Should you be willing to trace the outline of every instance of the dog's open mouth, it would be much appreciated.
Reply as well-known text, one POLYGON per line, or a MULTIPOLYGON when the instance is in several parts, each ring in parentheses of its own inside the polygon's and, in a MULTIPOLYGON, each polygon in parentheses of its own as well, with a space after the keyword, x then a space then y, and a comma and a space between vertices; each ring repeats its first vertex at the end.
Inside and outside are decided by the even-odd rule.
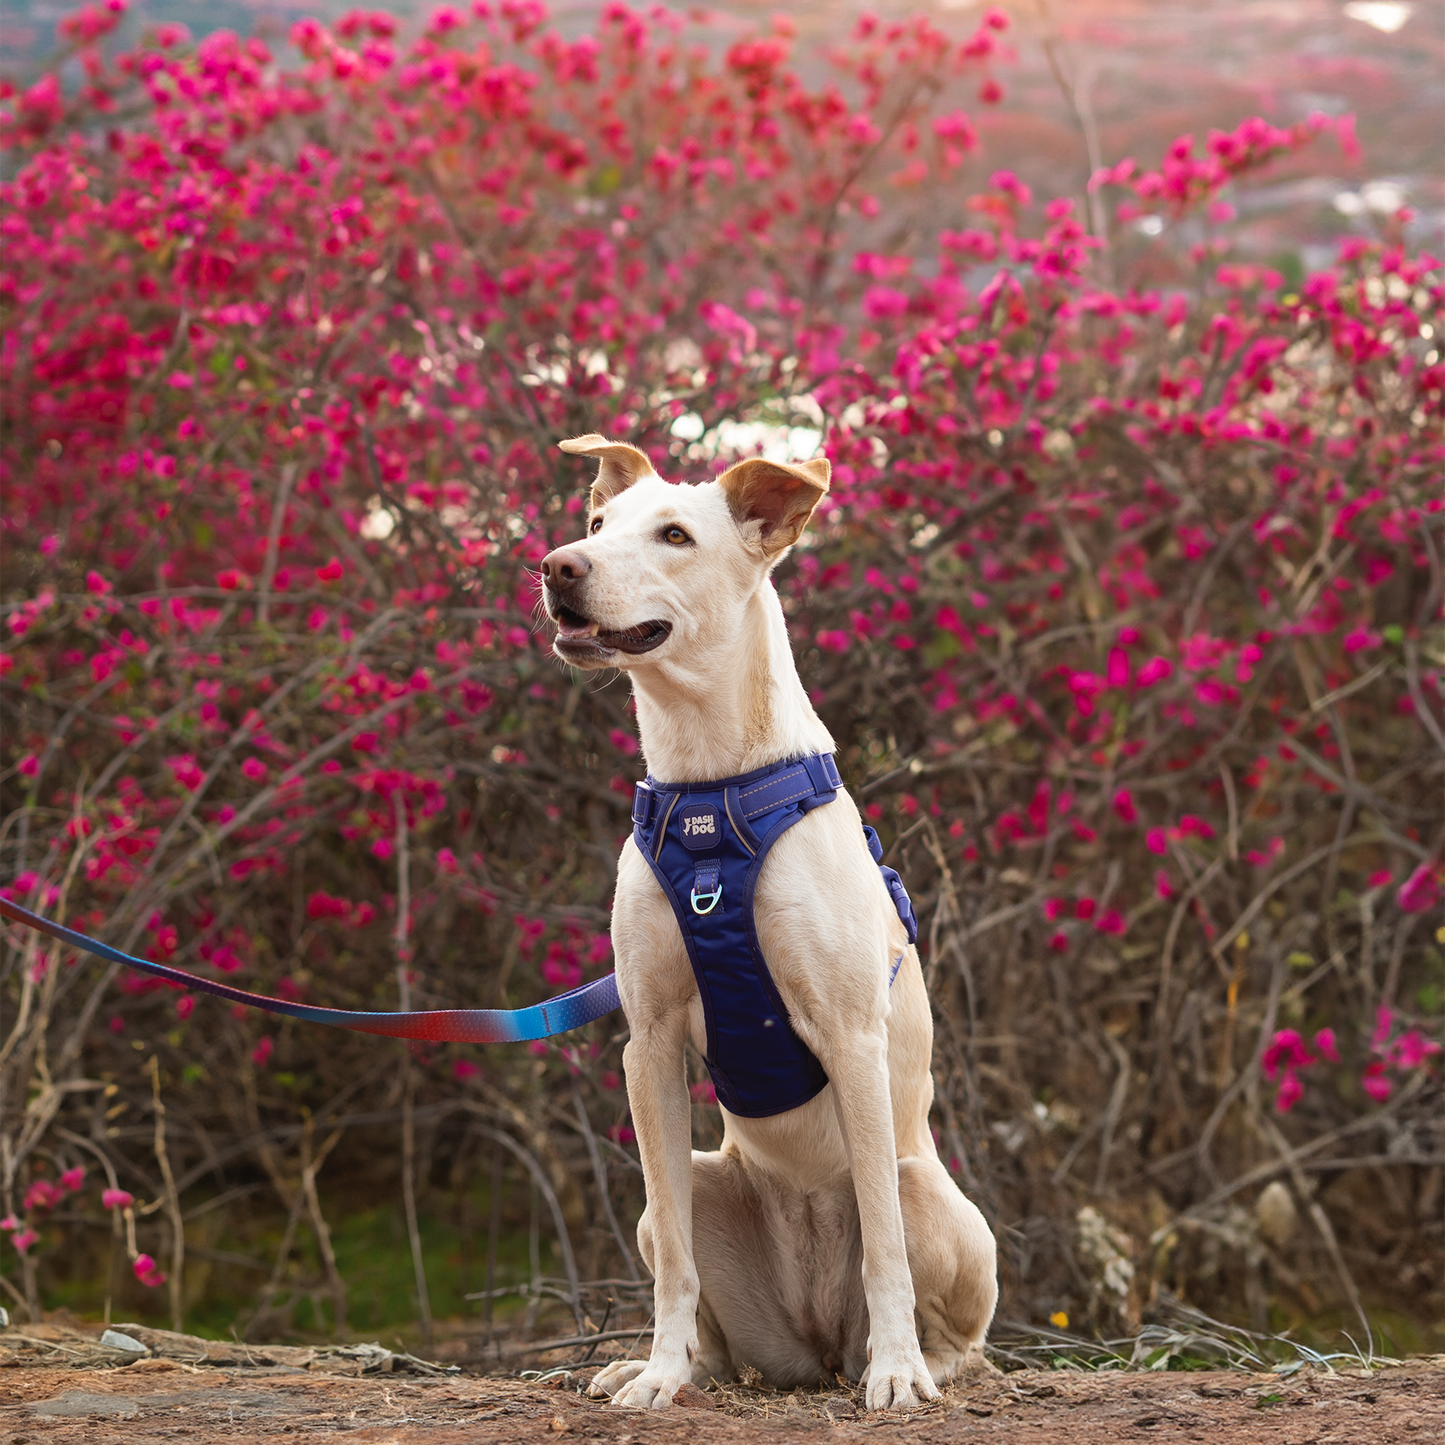
POLYGON ((554 614, 558 627, 556 650, 568 656, 582 658, 606 652, 622 652, 632 655, 639 655, 653 650, 666 640, 672 630, 672 623, 660 620, 647 621, 622 630, 608 630, 567 607, 558 605, 554 614))

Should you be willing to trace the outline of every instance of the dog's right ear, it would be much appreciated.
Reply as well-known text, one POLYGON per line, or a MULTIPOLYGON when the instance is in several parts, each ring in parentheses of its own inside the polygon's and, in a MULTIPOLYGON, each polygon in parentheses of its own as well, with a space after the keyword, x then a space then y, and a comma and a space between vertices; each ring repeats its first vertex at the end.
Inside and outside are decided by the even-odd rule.
POLYGON ((560 441, 559 448, 571 454, 597 457, 600 463, 599 472, 591 490, 591 505, 595 510, 645 476, 653 473, 651 462, 644 452, 628 444, 611 442, 597 433, 560 441))

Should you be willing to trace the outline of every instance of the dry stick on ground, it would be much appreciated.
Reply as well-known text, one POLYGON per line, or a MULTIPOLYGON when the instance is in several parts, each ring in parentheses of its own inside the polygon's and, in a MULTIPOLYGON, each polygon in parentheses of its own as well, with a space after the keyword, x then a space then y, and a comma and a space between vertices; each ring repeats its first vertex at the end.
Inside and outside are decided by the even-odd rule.
MULTIPOLYGON (((415 1278, 419 1321, 424 1348, 431 1348, 433 1324, 416 1204, 415 1177, 415 1074, 409 1052, 404 1055, 402 1126, 402 1182, 405 1216, 415 1278)), ((395 934, 396 974, 401 1012, 410 1012, 410 951, 408 938, 410 905, 409 844, 405 799, 398 788, 391 794, 395 819, 398 877, 397 916, 395 934)))

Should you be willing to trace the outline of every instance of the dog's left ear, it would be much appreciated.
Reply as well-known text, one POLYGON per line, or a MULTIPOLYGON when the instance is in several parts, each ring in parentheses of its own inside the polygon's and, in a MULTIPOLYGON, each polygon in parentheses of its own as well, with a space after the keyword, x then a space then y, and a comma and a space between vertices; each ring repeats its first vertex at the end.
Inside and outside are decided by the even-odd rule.
POLYGON ((717 480, 740 527, 755 521, 761 524, 758 536, 763 552, 771 557, 795 543, 822 497, 828 493, 831 471, 829 459, 819 457, 801 465, 782 464, 760 459, 745 460, 726 470, 717 480))
POLYGON ((596 510, 642 477, 653 472, 652 464, 644 451, 625 443, 612 442, 597 433, 558 442, 560 449, 572 454, 596 457, 600 463, 598 474, 591 491, 591 505, 596 510))

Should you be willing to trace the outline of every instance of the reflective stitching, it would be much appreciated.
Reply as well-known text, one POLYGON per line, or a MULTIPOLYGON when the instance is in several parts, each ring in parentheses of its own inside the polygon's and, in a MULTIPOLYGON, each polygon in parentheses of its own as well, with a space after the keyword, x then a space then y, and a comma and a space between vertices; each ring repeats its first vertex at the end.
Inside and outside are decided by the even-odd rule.
POLYGON ((796 774, 800 770, 806 773, 805 769, 801 765, 778 776, 753 785, 745 790, 740 790, 739 795, 740 799, 761 791, 765 791, 796 774))
POLYGON ((747 842, 742 830, 738 825, 731 813, 730 803, 728 799, 728 790, 724 790, 723 795, 724 804, 728 819, 738 840, 751 856, 756 856, 756 851, 747 842))
MULTIPOLYGON (((766 807, 759 808, 758 813, 768 812, 801 798, 816 795, 816 790, 811 785, 799 792, 788 795, 773 802, 771 800, 766 807)), ((749 813, 744 815, 750 817, 754 815, 749 813)))
POLYGON ((657 841, 654 847, 654 859, 660 856, 660 851, 664 841, 671 814, 682 794, 673 794, 666 812, 662 817, 658 826, 656 836, 657 841))

